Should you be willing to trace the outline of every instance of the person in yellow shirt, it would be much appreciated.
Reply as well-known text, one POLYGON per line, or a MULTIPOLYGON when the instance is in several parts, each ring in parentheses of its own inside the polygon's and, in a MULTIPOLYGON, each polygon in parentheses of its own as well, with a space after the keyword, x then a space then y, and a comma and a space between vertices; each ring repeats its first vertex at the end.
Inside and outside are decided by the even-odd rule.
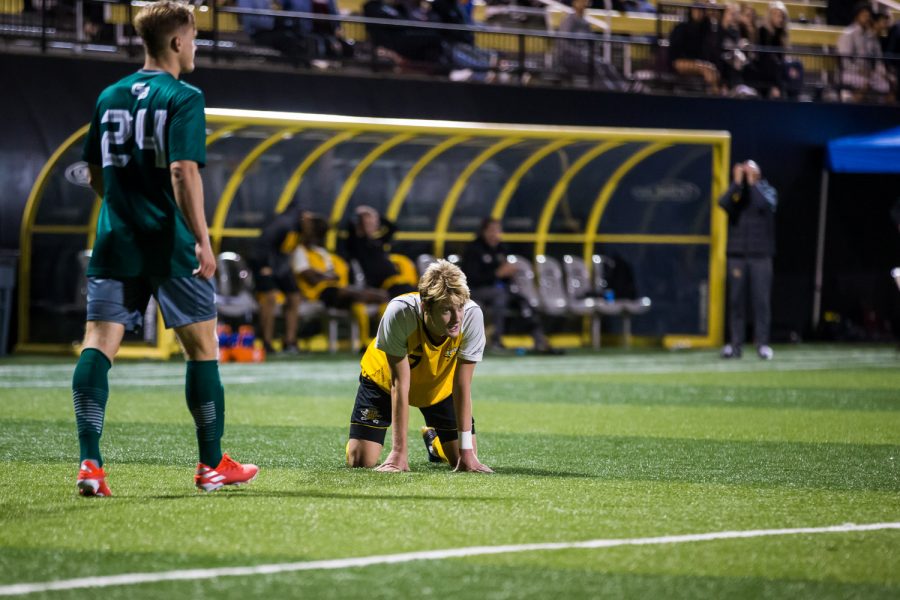
POLYGON ((377 470, 385 472, 409 471, 407 438, 409 406, 417 407, 422 412, 427 426, 435 429, 445 458, 458 471, 493 472, 480 462, 476 454, 474 420, 472 415, 471 384, 476 364, 482 360, 485 343, 483 315, 479 306, 470 299, 465 276, 459 268, 443 259, 428 267, 419 282, 418 291, 398 296, 391 300, 379 324, 377 337, 368 347, 361 361, 360 383, 352 415, 347 453, 347 466, 371 468, 376 466, 382 452, 387 429, 393 424, 391 452, 377 470))
POLYGON ((369 343, 369 305, 379 305, 388 301, 389 297, 386 291, 374 288, 349 287, 349 268, 341 258, 328 252, 322 245, 328 229, 328 223, 322 216, 305 210, 301 216, 300 243, 293 252, 292 265, 302 298, 308 301, 320 300, 326 307, 351 310, 359 328, 364 344, 369 343))

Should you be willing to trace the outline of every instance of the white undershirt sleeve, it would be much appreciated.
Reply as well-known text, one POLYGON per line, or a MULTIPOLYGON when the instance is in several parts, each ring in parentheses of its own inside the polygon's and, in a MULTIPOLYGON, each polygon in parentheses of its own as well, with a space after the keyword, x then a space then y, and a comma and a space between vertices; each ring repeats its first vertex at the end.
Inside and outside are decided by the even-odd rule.
POLYGON ((480 307, 474 301, 470 301, 465 305, 462 327, 463 340, 459 350, 459 357, 465 360, 475 362, 480 362, 483 357, 486 341, 483 313, 480 307))
POLYGON ((401 297, 392 300, 388 305, 379 323, 375 347, 389 355, 402 357, 407 355, 407 339, 417 328, 419 319, 417 305, 411 298, 401 297))

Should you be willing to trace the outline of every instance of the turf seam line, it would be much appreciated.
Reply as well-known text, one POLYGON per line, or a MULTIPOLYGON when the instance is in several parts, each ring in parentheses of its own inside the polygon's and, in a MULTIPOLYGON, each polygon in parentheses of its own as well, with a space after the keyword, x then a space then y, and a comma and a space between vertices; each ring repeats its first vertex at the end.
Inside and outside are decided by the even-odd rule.
POLYGON ((637 538, 599 539, 575 542, 535 543, 529 544, 469 547, 374 556, 248 566, 181 570, 88 577, 35 583, 22 583, 0 586, 0 596, 22 595, 43 592, 130 585, 168 581, 181 581, 240 576, 264 575, 313 570, 332 570, 419 561, 521 552, 659 545, 721 540, 792 535, 842 533, 900 529, 900 521, 868 524, 849 523, 824 527, 814 527, 711 532, 705 533, 637 538))

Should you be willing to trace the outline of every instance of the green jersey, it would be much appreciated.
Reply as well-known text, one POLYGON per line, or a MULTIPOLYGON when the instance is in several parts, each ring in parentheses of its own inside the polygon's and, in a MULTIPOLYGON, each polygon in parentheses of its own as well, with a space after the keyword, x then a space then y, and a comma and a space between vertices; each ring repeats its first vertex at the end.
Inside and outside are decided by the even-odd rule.
POLYGON ((198 265, 195 253, 195 238, 175 201, 169 167, 173 161, 188 160, 204 165, 206 159, 204 97, 200 90, 176 79, 168 72, 140 70, 105 89, 99 97, 83 151, 83 159, 91 164, 103 166, 104 199, 98 217, 96 239, 87 274, 92 277, 117 278, 145 276, 166 277, 188 277, 198 265))

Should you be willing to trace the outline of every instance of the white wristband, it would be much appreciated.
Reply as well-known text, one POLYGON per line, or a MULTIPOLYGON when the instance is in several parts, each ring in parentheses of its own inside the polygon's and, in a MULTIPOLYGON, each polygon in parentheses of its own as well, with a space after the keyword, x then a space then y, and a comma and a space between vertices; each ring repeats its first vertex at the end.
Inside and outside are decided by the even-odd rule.
POLYGON ((473 450, 473 440, 471 431, 459 431, 460 450, 473 450))

